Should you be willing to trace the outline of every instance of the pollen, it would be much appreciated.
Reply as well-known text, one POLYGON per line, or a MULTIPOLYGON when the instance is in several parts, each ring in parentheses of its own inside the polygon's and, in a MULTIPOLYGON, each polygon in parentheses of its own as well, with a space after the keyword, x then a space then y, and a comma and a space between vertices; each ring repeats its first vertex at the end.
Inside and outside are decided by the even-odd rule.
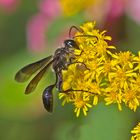
POLYGON ((82 100, 79 99, 75 101, 74 104, 76 108, 82 108, 86 103, 82 100))
POLYGON ((124 71, 123 70, 119 70, 116 72, 116 76, 118 80, 118 81, 125 80, 126 80, 126 75, 124 71))
POLYGON ((75 108, 74 112, 76 113, 76 117, 79 117, 81 109, 83 110, 84 117, 85 116, 87 116, 88 106, 90 108, 93 106, 91 104, 87 103, 85 103, 87 102, 81 99, 76 99, 78 100, 75 100, 74 104, 75 108))

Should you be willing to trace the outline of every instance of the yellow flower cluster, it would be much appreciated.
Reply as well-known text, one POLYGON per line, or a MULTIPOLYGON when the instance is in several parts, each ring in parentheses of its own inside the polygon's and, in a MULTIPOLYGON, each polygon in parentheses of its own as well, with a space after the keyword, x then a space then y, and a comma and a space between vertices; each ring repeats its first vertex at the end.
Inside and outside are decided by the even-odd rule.
POLYGON ((60 4, 63 11, 64 15, 69 16, 71 16, 78 13, 79 12, 88 8, 94 5, 94 3, 97 3, 97 0, 60 0, 60 4))
POLYGON ((75 58, 74 62, 69 66, 67 70, 62 70, 63 80, 62 89, 67 92, 59 93, 59 99, 63 99, 62 106, 66 103, 72 103, 74 106, 74 111, 78 118, 81 109, 86 117, 88 109, 96 105, 103 99, 104 99, 106 105, 115 104, 115 102, 118 106, 118 110, 122 110, 122 104, 124 104, 130 108, 131 110, 135 111, 140 104, 140 51, 138 57, 129 51, 116 53, 116 47, 109 44, 111 40, 111 37, 105 35, 106 31, 101 32, 97 29, 95 29, 95 22, 88 22, 79 27, 82 31, 76 32, 75 36, 75 40, 80 49, 74 49, 75 58))
POLYGON ((131 140, 140 140, 140 123, 138 123, 138 125, 130 132, 133 134, 134 134, 131 138, 131 140))

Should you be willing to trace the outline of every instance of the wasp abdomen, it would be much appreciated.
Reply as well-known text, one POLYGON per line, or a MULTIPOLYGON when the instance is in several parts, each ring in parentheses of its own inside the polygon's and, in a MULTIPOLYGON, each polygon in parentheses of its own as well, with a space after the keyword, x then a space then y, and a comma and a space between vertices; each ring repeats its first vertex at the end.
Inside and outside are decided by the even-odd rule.
POLYGON ((47 87, 44 91, 42 97, 44 106, 47 111, 51 113, 53 112, 53 98, 52 91, 55 85, 51 85, 47 87))

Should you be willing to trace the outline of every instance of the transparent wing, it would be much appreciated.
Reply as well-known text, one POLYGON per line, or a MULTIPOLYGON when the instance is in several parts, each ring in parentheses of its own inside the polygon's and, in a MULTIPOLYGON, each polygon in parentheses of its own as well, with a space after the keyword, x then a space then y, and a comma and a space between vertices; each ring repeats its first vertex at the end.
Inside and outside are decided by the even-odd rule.
POLYGON ((47 64, 52 57, 52 56, 53 55, 49 56, 38 61, 28 65, 24 67, 17 72, 15 76, 15 80, 18 82, 24 82, 28 80, 32 75, 45 65, 47 64))
POLYGON ((34 91, 37 86, 39 82, 42 78, 43 76, 47 71, 50 66, 53 62, 55 60, 53 60, 47 64, 36 76, 32 79, 26 88, 25 93, 26 94, 28 94, 34 91))

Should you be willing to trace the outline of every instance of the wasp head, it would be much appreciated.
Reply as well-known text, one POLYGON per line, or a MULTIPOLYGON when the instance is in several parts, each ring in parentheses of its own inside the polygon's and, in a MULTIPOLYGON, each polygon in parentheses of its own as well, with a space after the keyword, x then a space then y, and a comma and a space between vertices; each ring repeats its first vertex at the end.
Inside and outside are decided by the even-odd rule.
POLYGON ((67 49, 72 48, 74 48, 79 49, 78 45, 76 43, 73 39, 68 39, 64 41, 64 44, 67 49))

